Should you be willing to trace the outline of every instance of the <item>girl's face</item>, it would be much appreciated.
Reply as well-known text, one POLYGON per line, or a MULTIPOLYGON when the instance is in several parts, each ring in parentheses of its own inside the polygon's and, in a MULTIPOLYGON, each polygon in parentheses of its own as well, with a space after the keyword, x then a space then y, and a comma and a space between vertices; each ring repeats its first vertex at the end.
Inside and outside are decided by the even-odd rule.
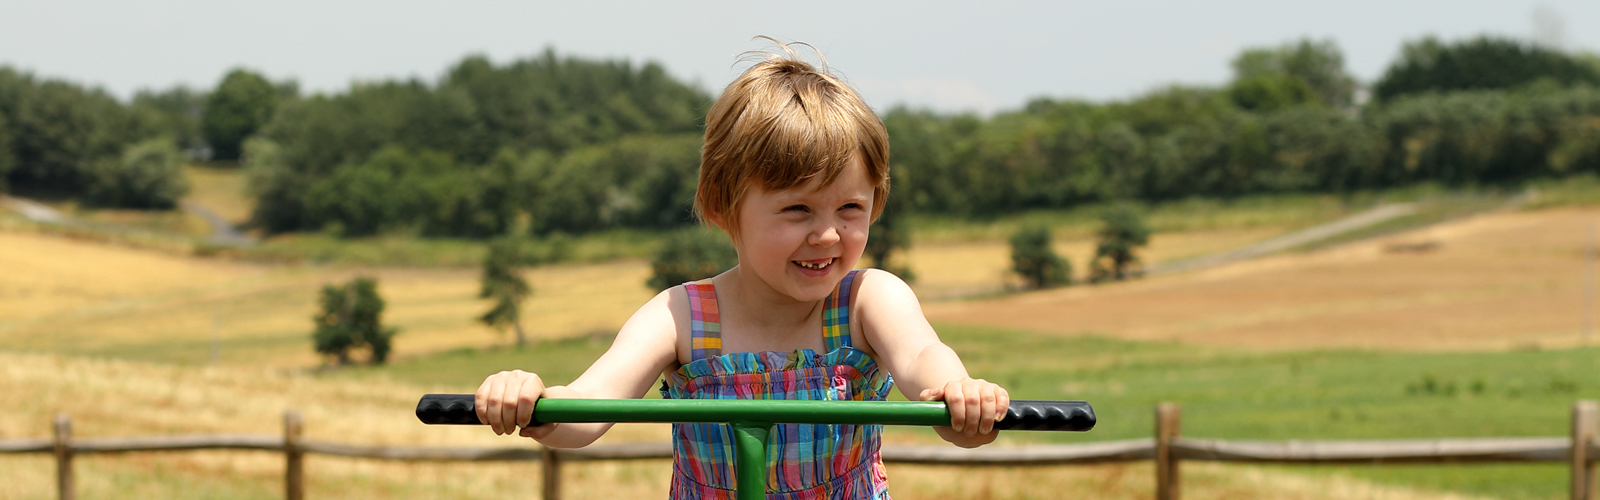
POLYGON ((793 189, 769 192, 757 188, 749 190, 741 200, 739 215, 740 238, 735 242, 741 270, 751 271, 775 291, 800 301, 812 301, 824 299, 859 260, 867 240, 875 192, 860 158, 853 158, 831 185, 822 186, 820 177, 793 189))

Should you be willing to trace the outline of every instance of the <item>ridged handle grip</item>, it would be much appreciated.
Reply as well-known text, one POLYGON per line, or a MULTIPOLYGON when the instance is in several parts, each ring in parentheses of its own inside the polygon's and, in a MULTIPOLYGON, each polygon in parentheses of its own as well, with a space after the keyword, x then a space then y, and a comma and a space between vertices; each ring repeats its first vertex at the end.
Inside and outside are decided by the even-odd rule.
POLYGON ((1093 409, 1089 403, 1080 401, 1011 400, 1005 418, 995 423, 994 429, 1006 430, 1075 431, 1079 432, 1091 430, 1097 422, 1093 409))
POLYGON ((436 425, 440 424, 451 425, 482 425, 474 409, 475 399, 475 394, 427 394, 422 397, 416 409, 416 416, 425 424, 436 425))

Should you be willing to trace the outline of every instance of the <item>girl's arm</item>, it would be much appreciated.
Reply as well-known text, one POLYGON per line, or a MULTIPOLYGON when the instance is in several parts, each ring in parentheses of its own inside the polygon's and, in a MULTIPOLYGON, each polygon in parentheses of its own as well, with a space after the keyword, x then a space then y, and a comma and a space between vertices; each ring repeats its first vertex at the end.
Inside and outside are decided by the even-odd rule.
POLYGON ((941 342, 923 314, 918 299, 906 283, 893 274, 877 270, 867 270, 863 274, 855 306, 863 331, 882 364, 893 374, 902 394, 913 400, 944 400, 949 406, 952 417, 952 427, 935 427, 936 432, 947 441, 965 447, 976 447, 993 441, 997 434, 992 424, 1003 417, 1009 405, 1009 394, 998 385, 979 379, 972 379, 954 351, 941 342))
POLYGON ((608 399, 640 398, 648 391, 657 378, 675 359, 676 324, 669 305, 675 287, 660 293, 634 313, 621 329, 610 348, 570 385, 546 387, 537 375, 519 370, 502 372, 488 377, 476 392, 475 405, 480 421, 487 423, 496 434, 509 434, 522 427, 518 435, 534 438, 546 446, 560 448, 583 447, 595 441, 611 427, 612 423, 552 424, 528 427, 536 401, 541 397, 608 399))

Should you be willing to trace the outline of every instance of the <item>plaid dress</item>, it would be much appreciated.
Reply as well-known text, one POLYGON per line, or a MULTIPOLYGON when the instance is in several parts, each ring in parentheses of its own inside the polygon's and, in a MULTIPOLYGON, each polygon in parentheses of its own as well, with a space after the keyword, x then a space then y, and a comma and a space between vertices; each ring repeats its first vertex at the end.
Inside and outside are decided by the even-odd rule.
MULTIPOLYGON (((660 390, 664 399, 885 400, 893 381, 870 356, 851 347, 849 331, 850 291, 859 271, 851 271, 825 302, 823 335, 829 352, 821 355, 812 350, 721 353, 719 316, 714 289, 709 279, 685 284, 691 306, 692 362, 667 375, 660 390)), ((779 424, 769 436, 766 453, 768 500, 826 500, 888 499, 885 470, 880 455, 882 425, 841 425, 779 424)), ((678 500, 701 499, 734 499, 735 475, 734 437, 731 426, 724 424, 673 424, 674 468, 670 499, 678 500)))

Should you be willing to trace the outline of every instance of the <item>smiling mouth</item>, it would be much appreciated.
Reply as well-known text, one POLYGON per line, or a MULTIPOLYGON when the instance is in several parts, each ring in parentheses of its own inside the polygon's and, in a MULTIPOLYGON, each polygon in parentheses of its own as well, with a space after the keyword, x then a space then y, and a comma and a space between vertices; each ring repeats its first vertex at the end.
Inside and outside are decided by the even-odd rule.
POLYGON ((835 258, 826 259, 811 261, 790 261, 793 263, 803 268, 813 270, 822 270, 827 268, 833 264, 837 259, 835 258))

